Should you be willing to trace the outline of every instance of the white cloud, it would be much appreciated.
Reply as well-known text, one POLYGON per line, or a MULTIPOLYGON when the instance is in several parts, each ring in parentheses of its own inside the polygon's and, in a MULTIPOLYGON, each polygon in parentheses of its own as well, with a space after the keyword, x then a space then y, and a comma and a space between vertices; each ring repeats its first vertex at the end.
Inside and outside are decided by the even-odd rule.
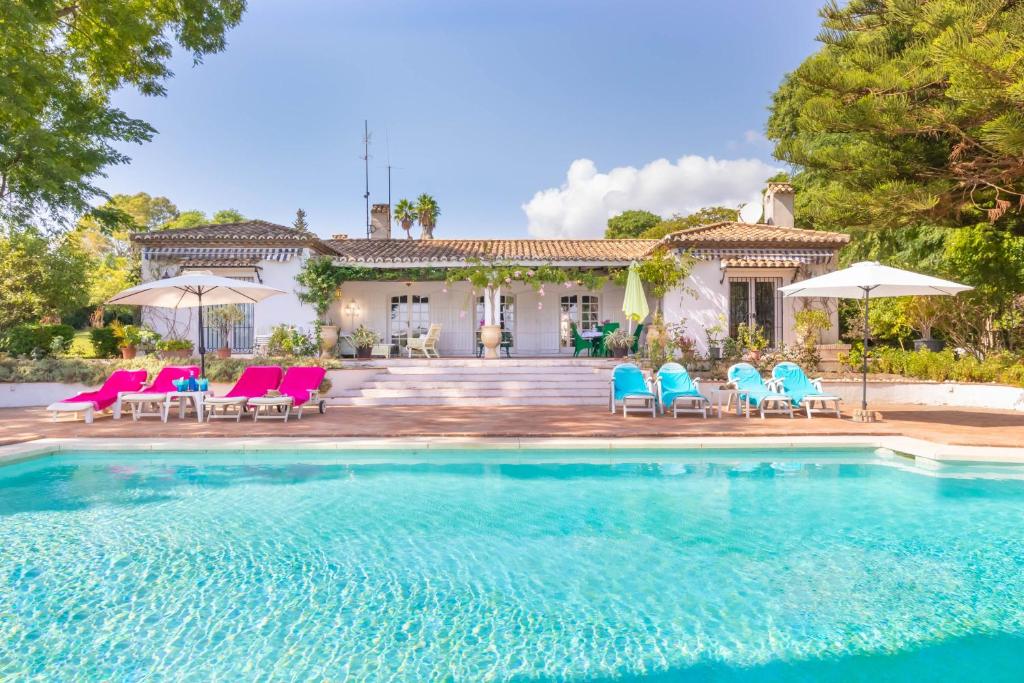
POLYGON ((672 162, 666 159, 658 159, 638 169, 631 166, 613 168, 606 173, 599 172, 594 162, 588 159, 577 159, 570 164, 565 183, 560 187, 539 191, 522 207, 528 217, 528 230, 532 236, 545 238, 581 238, 602 237, 608 218, 629 209, 644 209, 665 217, 675 214, 687 214, 709 205, 737 206, 742 203, 758 199, 765 180, 780 170, 758 159, 721 159, 689 155, 672 162))

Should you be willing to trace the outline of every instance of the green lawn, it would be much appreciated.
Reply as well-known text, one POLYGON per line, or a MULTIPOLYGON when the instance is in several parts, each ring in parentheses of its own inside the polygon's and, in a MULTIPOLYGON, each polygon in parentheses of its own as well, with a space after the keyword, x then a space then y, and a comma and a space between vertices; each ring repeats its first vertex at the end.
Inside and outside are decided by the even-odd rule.
POLYGON ((77 357, 88 358, 95 358, 95 350, 92 343, 89 330, 83 330, 76 332, 69 350, 69 355, 77 357))

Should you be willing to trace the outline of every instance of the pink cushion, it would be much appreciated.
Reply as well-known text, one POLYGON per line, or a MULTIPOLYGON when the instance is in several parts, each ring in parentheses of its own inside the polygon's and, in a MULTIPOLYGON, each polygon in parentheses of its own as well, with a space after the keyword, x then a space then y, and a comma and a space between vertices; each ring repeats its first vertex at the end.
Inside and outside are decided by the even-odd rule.
POLYGON ((61 401, 66 403, 83 402, 92 402, 96 410, 102 410, 113 404, 117 399, 118 393, 129 391, 138 391, 144 383, 148 374, 146 370, 131 371, 127 370, 115 370, 98 390, 90 392, 85 392, 61 401))
POLYGON ((277 388, 281 380, 282 370, 279 366, 250 366, 245 368, 235 384, 224 397, 238 397, 251 398, 263 396, 269 390, 277 388))
POLYGON ((165 393, 177 390, 173 383, 176 380, 189 377, 190 373, 198 378, 200 375, 200 368, 196 366, 168 366, 161 369, 151 386, 145 389, 140 393, 165 393))
POLYGON ((319 367, 290 367, 286 372, 278 390, 282 395, 292 397, 296 406, 301 405, 308 401, 311 393, 319 387, 325 377, 326 369, 319 367))

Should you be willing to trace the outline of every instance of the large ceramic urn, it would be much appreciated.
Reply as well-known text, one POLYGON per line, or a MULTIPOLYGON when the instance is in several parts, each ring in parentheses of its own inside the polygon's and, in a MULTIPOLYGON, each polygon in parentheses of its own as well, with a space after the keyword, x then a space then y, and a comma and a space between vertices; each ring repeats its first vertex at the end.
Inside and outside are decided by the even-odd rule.
POLYGON ((500 325, 484 325, 480 328, 481 338, 481 342, 484 347, 484 357, 488 359, 497 359, 499 356, 498 351, 501 341, 501 329, 500 325))
POLYGON ((339 336, 338 327, 333 325, 322 325, 320 329, 321 347, 321 355, 331 355, 338 341, 339 336))

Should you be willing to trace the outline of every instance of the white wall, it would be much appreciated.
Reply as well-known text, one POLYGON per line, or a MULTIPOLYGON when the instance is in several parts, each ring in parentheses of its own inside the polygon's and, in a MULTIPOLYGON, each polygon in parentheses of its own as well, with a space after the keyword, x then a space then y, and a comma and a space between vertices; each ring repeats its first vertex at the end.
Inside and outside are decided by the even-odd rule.
MULTIPOLYGON (((285 294, 272 297, 254 305, 254 334, 268 334, 272 327, 279 324, 292 324, 311 330, 316 314, 312 307, 299 301, 295 293, 297 287, 295 279, 310 251, 304 250, 303 254, 286 261, 260 261, 262 284, 282 290, 285 294)), ((164 337, 187 338, 198 348, 198 316, 196 308, 174 309, 143 307, 143 321, 164 337)), ((177 266, 156 260, 143 262, 143 277, 146 281, 161 277, 165 271, 177 273, 177 266)), ((253 277, 253 269, 211 269, 214 274, 226 277, 253 277)))
MULTIPOLYGON (((760 277, 780 278, 783 287, 793 281, 794 273, 793 269, 739 268, 730 268, 726 271, 721 270, 719 259, 697 261, 684 286, 670 291, 665 298, 664 312, 666 323, 685 323, 686 334, 694 340, 699 353, 707 353, 706 328, 717 323, 719 314, 726 317, 724 337, 727 333, 729 277, 751 278, 760 277)), ((794 314, 808 305, 817 308, 823 307, 829 312, 833 327, 822 335, 821 343, 836 343, 838 339, 838 310, 836 300, 814 300, 796 298, 782 300, 782 343, 791 344, 795 342, 794 314)), ((835 269, 831 264, 808 266, 806 277, 813 277, 835 269)))
MULTIPOLYGON (((341 326, 342 332, 348 332, 362 324, 384 336, 388 333, 390 297, 403 294, 428 296, 431 322, 443 325, 438 349, 443 355, 470 355, 476 353, 475 334, 480 321, 475 316, 476 298, 470 285, 463 282, 448 286, 443 282, 414 282, 407 285, 403 282, 348 282, 342 285, 342 294, 331 310, 331 318, 341 326), (354 299, 360 313, 353 318, 346 309, 354 299)), ((528 355, 548 355, 572 351, 559 346, 560 296, 574 294, 597 294, 600 304, 600 318, 627 324, 621 310, 624 297, 624 288, 609 284, 599 291, 592 292, 583 288, 547 285, 542 296, 527 285, 517 284, 503 289, 501 294, 516 296, 516 316, 513 353, 528 355)), ((654 311, 654 300, 649 298, 650 308, 654 311)))

